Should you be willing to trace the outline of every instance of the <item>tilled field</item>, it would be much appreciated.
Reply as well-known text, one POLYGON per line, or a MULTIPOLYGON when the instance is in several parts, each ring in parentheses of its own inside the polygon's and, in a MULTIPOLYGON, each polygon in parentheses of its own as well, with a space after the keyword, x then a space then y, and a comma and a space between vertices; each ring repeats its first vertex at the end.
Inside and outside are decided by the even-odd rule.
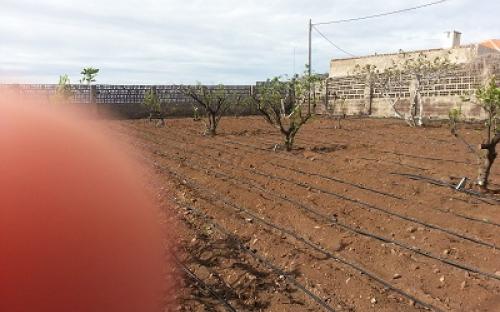
MULTIPOLYGON (((157 191, 167 207, 173 204, 178 215, 181 243, 179 257, 185 277, 179 298, 182 311, 411 311, 430 309, 436 311, 500 311, 500 203, 497 198, 456 191, 441 182, 457 183, 464 176, 475 178, 477 174, 477 159, 443 127, 412 129, 398 121, 357 119, 344 122, 342 129, 335 129, 336 121, 318 119, 305 126, 298 135, 295 150, 289 153, 275 149, 275 143, 282 143, 278 131, 256 118, 223 118, 218 136, 214 138, 202 136, 202 124, 188 119, 168 120, 166 128, 157 128, 142 121, 124 121, 119 124, 121 130, 131 135, 157 173, 161 186, 157 191)), ((470 142, 479 142, 480 132, 472 127, 461 130, 470 142)), ((491 180, 500 182, 500 170, 494 168, 491 180)))

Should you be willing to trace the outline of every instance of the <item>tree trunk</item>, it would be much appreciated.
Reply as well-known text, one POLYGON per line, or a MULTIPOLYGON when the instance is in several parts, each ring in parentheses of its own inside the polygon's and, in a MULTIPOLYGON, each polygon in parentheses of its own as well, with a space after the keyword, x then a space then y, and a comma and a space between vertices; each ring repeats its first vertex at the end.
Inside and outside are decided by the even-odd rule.
POLYGON ((408 120, 411 127, 415 127, 416 126, 415 117, 416 107, 415 98, 412 98, 411 100, 409 113, 408 120))
POLYGON ((423 126, 423 102, 421 96, 421 94, 419 90, 418 89, 416 95, 416 99, 418 106, 418 126, 423 126))
POLYGON ((373 89, 374 88, 370 87, 369 104, 368 111, 368 115, 370 116, 372 115, 373 99, 373 89))
POLYGON ((216 135, 217 121, 216 115, 213 113, 209 113, 208 120, 209 118, 209 122, 207 130, 207 134, 211 136, 215 136, 216 135))
POLYGON ((372 114, 373 98, 374 88, 372 84, 371 84, 369 80, 367 80, 366 85, 364 92, 365 93, 364 95, 366 102, 367 100, 368 105, 366 108, 365 113, 370 116, 372 114))
POLYGON ((416 118, 418 111, 418 106, 420 105, 419 100, 419 82, 417 77, 413 77, 412 81, 410 83, 410 104, 408 120, 409 120, 410 126, 414 127, 418 124, 416 122, 416 118))
POLYGON ((486 153, 485 153, 483 165, 480 167, 478 180, 477 182, 481 189, 486 190, 487 190, 489 177, 491 170, 493 164, 495 160, 497 155, 496 150, 496 144, 494 144, 488 143, 490 144, 483 145, 482 148, 486 150, 486 153))
POLYGON ((285 141, 284 143, 286 151, 291 151, 293 147, 294 140, 294 136, 296 136, 292 133, 290 133, 285 135, 285 141))

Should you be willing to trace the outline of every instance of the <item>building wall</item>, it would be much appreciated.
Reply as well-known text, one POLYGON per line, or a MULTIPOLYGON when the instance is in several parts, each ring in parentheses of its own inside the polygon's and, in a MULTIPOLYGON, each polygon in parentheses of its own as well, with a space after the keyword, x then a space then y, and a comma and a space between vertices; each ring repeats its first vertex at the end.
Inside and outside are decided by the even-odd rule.
MULTIPOLYGON (((398 117, 392 107, 392 103, 398 98, 396 109, 401 113, 408 116, 412 95, 415 91, 409 76, 403 79, 403 83, 384 94, 382 88, 375 83, 371 90, 364 77, 349 75, 351 76, 335 77, 327 79, 325 93, 316 95, 321 99, 317 107, 317 113, 323 114, 340 115, 344 114, 351 115, 369 115, 375 117, 398 117)), ((470 66, 464 64, 423 86, 421 93, 423 104, 423 119, 447 119, 451 108, 461 108, 466 119, 475 120, 484 119, 485 115, 474 97, 475 92, 484 82, 486 75, 496 74, 500 78, 500 54, 493 54, 470 66), (471 101, 464 101, 464 98, 471 98, 471 101)))
POLYGON ((423 53, 427 55, 429 59, 433 59, 437 57, 448 58, 452 63, 459 64, 469 63, 471 61, 481 53, 486 53, 491 49, 489 49, 475 45, 469 45, 451 49, 440 49, 426 50, 411 52, 406 52, 391 54, 382 54, 355 58, 341 59, 335 59, 331 61, 330 68, 329 77, 333 78, 349 76, 355 74, 354 70, 356 65, 363 67, 367 65, 374 65, 381 71, 395 64, 399 65, 403 63, 405 59, 417 56, 419 53, 423 53))
MULTIPOLYGON (((355 65, 376 65, 380 71, 396 62, 402 62, 404 55, 400 54, 392 54, 340 60, 333 60, 330 77, 327 81, 326 91, 321 100, 322 105, 318 105, 318 113, 338 115, 343 113, 342 106, 348 115, 370 115, 376 117, 397 117, 391 104, 395 99, 399 99, 396 107, 401 113, 408 114, 411 99, 415 92, 414 84, 410 76, 403 77, 403 83, 384 94, 382 88, 375 83, 371 88, 367 83, 365 78, 353 73, 355 65)), ((424 119, 447 119, 450 109, 460 107, 466 118, 471 120, 484 119, 485 115, 473 97, 476 91, 484 82, 485 78, 494 74, 500 78, 500 53, 479 45, 473 45, 447 50, 430 50, 426 52, 430 58, 447 55, 458 66, 453 70, 435 79, 423 87, 421 94, 424 105, 423 112, 424 119), (463 97, 472 97, 472 101, 464 101, 463 97)), ((406 54, 406 57, 414 55, 423 51, 406 54)))

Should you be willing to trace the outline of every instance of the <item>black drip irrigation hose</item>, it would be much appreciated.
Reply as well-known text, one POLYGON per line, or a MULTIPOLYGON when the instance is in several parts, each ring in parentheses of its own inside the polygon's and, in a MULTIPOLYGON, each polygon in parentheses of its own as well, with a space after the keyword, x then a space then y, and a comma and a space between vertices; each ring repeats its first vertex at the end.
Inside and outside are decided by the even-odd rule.
POLYGON ((348 197, 340 194, 311 185, 307 183, 302 182, 298 182, 288 178, 285 178, 274 175, 269 175, 265 173, 260 172, 254 168, 253 170, 256 174, 275 179, 279 180, 299 186, 309 190, 315 190, 322 193, 333 196, 340 199, 358 204, 360 206, 379 211, 383 213, 387 214, 406 221, 410 222, 435 230, 440 231, 453 236, 481 245, 495 249, 499 249, 496 245, 471 237, 455 232, 439 226, 421 221, 412 217, 405 216, 391 211, 362 201, 357 199, 348 197))
POLYGON ((375 151, 382 153, 408 157, 413 158, 428 160, 437 161, 447 162, 451 162, 461 164, 465 164, 467 165, 474 164, 470 162, 460 161, 453 159, 438 158, 432 157, 420 156, 409 154, 392 151, 388 151, 375 149, 375 151))
MULTIPOLYGON (((457 217, 470 221, 478 222, 484 224, 492 225, 493 226, 500 227, 500 224, 493 222, 473 217, 447 210, 433 207, 429 208, 443 213, 449 213, 457 217)), ((419 170, 428 171, 432 169, 416 167, 406 164, 390 161, 387 160, 386 162, 391 163, 405 167, 419 170)), ((247 145, 241 144, 241 145, 255 149, 260 149, 258 147, 251 145, 247 145)), ((378 161, 377 159, 369 158, 358 158, 360 159, 372 161, 378 161)), ((185 142, 180 142, 173 139, 169 137, 169 140, 180 143, 189 144, 185 142)), ((283 166, 285 168, 289 170, 294 170, 296 169, 283 166)), ((285 158, 280 155, 276 155, 281 158, 285 158)), ((486 201, 486 203, 491 205, 491 203, 486 201)), ((262 149, 263 150, 269 152, 267 149, 262 149)), ((213 145, 210 147, 216 149, 213 145)), ((377 193, 379 191, 373 190, 377 193)), ((238 142, 233 144, 239 144, 238 142)), ((224 152, 228 152, 225 149, 224 152)), ((275 165, 277 164, 272 164, 275 165)), ((328 177, 331 178, 333 177, 328 177)))
POLYGON ((397 165, 404 167, 406 167, 412 169, 425 171, 429 171, 432 169, 420 167, 407 164, 402 164, 404 163, 388 160, 381 160, 373 158, 359 157, 361 158, 356 158, 359 159, 369 161, 379 162, 384 162, 397 165))
MULTIPOLYGON (((340 198, 346 200, 357 203, 359 205, 391 214, 396 217, 405 219, 406 221, 413 222, 432 229, 438 230, 457 237, 463 239, 468 240, 481 245, 492 248, 497 249, 496 245, 481 241, 481 240, 469 237, 459 233, 454 232, 438 226, 426 223, 410 217, 406 217, 372 205, 358 200, 349 198, 330 191, 315 188, 307 184, 301 182, 289 181, 288 179, 284 179, 280 177, 268 175, 268 174, 255 170, 257 169, 250 170, 246 168, 240 168, 243 170, 247 171, 270 178, 285 181, 307 189, 314 189, 320 192, 340 198)), ((473 221, 489 224, 496 225, 490 222, 478 219, 463 217, 464 218, 473 221)), ((225 161, 220 160, 220 161, 232 166, 232 163, 225 161)), ((438 209, 436 210, 444 212, 438 209)), ((198 154, 193 152, 191 153, 198 154)), ((287 169, 294 170, 289 168, 287 169)), ((458 216, 460 215, 454 214, 458 216)))
MULTIPOLYGON (((472 221, 490 225, 500 227, 500 224, 489 221, 484 220, 461 214, 454 212, 436 208, 430 208, 444 213, 449 213, 454 215, 457 217, 472 221)), ((385 162, 391 163, 405 167, 420 170, 427 171, 432 170, 427 168, 415 167, 411 165, 385 160, 385 162)), ((236 142, 228 142, 230 143, 244 146, 269 152, 269 150, 261 148, 251 145, 247 145, 236 142)), ((288 169, 294 171, 297 169, 290 168, 283 166, 278 165, 273 163, 273 165, 288 169)), ((372 161, 378 161, 377 159, 365 158, 358 158, 360 159, 372 161)), ((455 186, 450 184, 448 185, 443 185, 440 182, 439 186, 446 186, 450 187, 455 188, 455 186)), ((484 202, 491 205, 491 203, 487 201, 484 202)), ((373 190, 375 193, 379 191, 373 190)), ((437 183, 434 180, 433 183, 437 183)), ((482 200, 481 198, 478 199, 482 200)), ((477 194, 479 193, 474 193, 477 194)))
POLYGON ((499 249, 496 245, 452 231, 442 227, 432 224, 421 221, 412 217, 405 216, 391 211, 365 202, 357 199, 348 197, 331 191, 316 187, 306 183, 294 181, 290 179, 286 179, 278 176, 273 176, 275 178, 286 182, 295 184, 304 188, 309 189, 315 190, 322 193, 330 195, 343 200, 355 203, 363 207, 381 212, 400 219, 410 222, 435 230, 466 240, 470 241, 479 245, 481 245, 495 249, 499 249))
MULTIPOLYGON (((270 152, 270 149, 262 148, 258 146, 252 144, 228 141, 223 142, 226 144, 231 144, 238 145, 251 148, 257 150, 265 151, 266 152, 270 152)), ((276 157, 284 159, 291 159, 287 156, 282 155, 276 153, 276 157)), ((335 165, 335 163, 330 161, 327 159, 321 159, 321 161, 319 162, 326 163, 324 162, 329 163, 333 165, 335 165)), ((356 158, 360 159, 372 161, 377 161, 376 159, 362 158, 356 158)), ((404 165, 399 163, 393 162, 396 164, 411 168, 413 167, 406 165, 404 165)), ((264 142, 265 144, 278 145, 271 142, 265 141, 264 142)), ((414 167, 420 170, 427 170, 429 169, 425 169, 416 167, 414 167)), ((318 152, 319 155, 325 155, 325 153, 318 152)), ((335 144, 340 145, 347 145, 345 144, 339 143, 335 143, 335 144)), ((293 160, 298 160, 300 159, 294 158, 290 158, 293 160)), ((355 160, 354 157, 350 159, 355 160)), ((389 162, 391 161, 387 161, 385 162, 389 162)))
MULTIPOLYGON (((164 157, 169 157, 177 159, 177 160, 191 163, 191 169, 196 170, 203 170, 207 172, 211 172, 216 177, 220 177, 231 180, 236 180, 237 183, 249 185, 251 188, 246 190, 252 191, 252 188, 257 189, 265 193, 291 203, 307 212, 327 221, 327 224, 333 225, 337 225, 345 230, 355 234, 378 240, 384 243, 393 244, 402 248, 416 253, 434 260, 436 260, 456 268, 481 275, 492 279, 500 280, 500 277, 490 273, 484 272, 479 269, 472 267, 450 260, 436 256, 429 252, 416 247, 410 246, 404 243, 380 236, 364 230, 354 228, 340 222, 335 218, 325 215, 310 207, 281 195, 274 194, 259 186, 248 182, 243 182, 239 179, 230 176, 207 168, 200 167, 185 159, 168 155, 164 155, 164 157)), ((209 192, 211 191, 200 186, 199 188, 205 189, 209 192)), ((163 156, 160 153, 159 156, 163 156)), ((237 186, 239 185, 235 184, 233 185, 237 186)))
POLYGON ((392 175, 400 176, 408 178, 413 180, 420 181, 424 181, 430 184, 443 187, 450 188, 458 192, 464 193, 473 196, 490 204, 492 203, 487 201, 491 201, 497 204, 500 204, 500 199, 493 198, 489 196, 486 196, 478 192, 472 190, 464 189, 457 189, 455 185, 451 183, 443 181, 430 177, 423 176, 419 175, 405 173, 401 173, 393 172, 392 175))
MULTIPOLYGON (((239 237, 231 233, 200 210, 194 207, 178 203, 180 205, 192 211, 204 220, 205 222, 210 224, 226 237, 231 238, 238 244, 239 250, 248 254, 263 264, 274 273, 279 276, 283 276, 288 282, 297 288, 309 297, 315 302, 323 307, 326 311, 335 312, 335 310, 329 305, 325 303, 325 300, 314 294, 301 284, 290 274, 281 269, 262 256, 259 255, 244 244, 239 237)), ((183 177, 179 176, 178 174, 163 167, 157 166, 162 170, 166 171, 177 179, 182 183, 190 187, 195 187, 183 177)))
MULTIPOLYGON (((156 165, 161 169, 167 172, 185 185, 191 188, 193 191, 202 190, 207 193, 211 194, 212 199, 204 197, 206 195, 199 192, 199 196, 210 202, 214 200, 222 202, 225 205, 233 207, 235 211, 246 214, 259 223, 276 230, 289 236, 318 252, 351 268, 381 284, 382 286, 387 288, 414 302, 424 308, 436 311, 443 311, 438 308, 430 304, 426 303, 407 293, 402 290, 395 287, 381 278, 363 268, 357 264, 348 261, 335 255, 322 247, 301 236, 290 230, 272 223, 251 212, 247 209, 235 204, 223 196, 217 195, 217 194, 185 177, 182 176, 164 167, 156 165)), ((194 209, 196 209, 190 206, 183 205, 184 207, 194 209)))
POLYGON ((309 175, 319 177, 323 179, 352 186, 356 188, 368 191, 376 194, 385 196, 400 200, 405 200, 405 199, 396 195, 376 190, 362 185, 347 181, 334 177, 316 173, 312 173, 303 171, 304 170, 290 168, 273 162, 269 162, 273 165, 280 168, 288 170, 306 175, 309 175))
MULTIPOLYGON (((401 242, 396 241, 362 230, 356 229, 344 224, 340 223, 334 218, 332 218, 321 213, 312 208, 306 206, 298 202, 291 200, 285 196, 280 196, 261 188, 259 189, 268 194, 289 202, 319 217, 329 221, 330 224, 336 224, 348 231, 361 235, 376 239, 383 242, 393 244, 416 253, 447 264, 457 268, 488 277, 500 280, 500 277, 497 276, 490 273, 484 272, 476 268, 472 267, 430 254, 431 253, 416 247, 410 246, 401 242)), ((226 179, 235 179, 233 177, 203 168, 198 167, 198 170, 205 170, 213 173, 216 177, 221 176, 226 179)), ((237 182, 241 184, 247 184, 254 188, 259 188, 256 185, 238 180, 237 182)), ((263 175, 270 178, 275 178, 275 177, 265 174, 263 175)), ((186 161, 186 159, 176 158, 181 161, 186 161)))
POLYGON ((268 148, 264 148, 254 145, 250 144, 246 144, 237 142, 229 141, 224 141, 223 143, 227 144, 238 145, 246 147, 250 147, 256 150, 259 150, 269 152, 274 152, 268 148))
POLYGON ((421 225, 436 230, 441 231, 454 236, 467 240, 471 241, 478 244, 497 249, 499 248, 492 244, 451 231, 433 224, 426 223, 411 217, 407 217, 380 207, 364 202, 360 200, 341 195, 337 193, 313 186, 307 183, 294 181, 290 179, 279 177, 275 175, 272 176, 264 173, 253 170, 256 174, 258 174, 290 183, 300 186, 307 189, 313 189, 320 192, 348 201, 353 202, 359 205, 385 213, 401 219, 421 225))
MULTIPOLYGON (((368 232, 364 232, 370 236, 378 239, 384 242, 389 242, 404 248, 421 254, 443 262, 456 267, 462 269, 497 279, 500 279, 495 275, 489 273, 481 272, 480 270, 445 259, 439 257, 433 256, 429 253, 420 249, 406 245, 406 244, 384 238, 368 232)), ((274 179, 281 179, 278 177, 259 172, 255 170, 249 170, 252 172, 259 175, 274 179)), ((319 216, 328 218, 331 224, 332 220, 336 220, 318 213, 311 208, 308 209, 308 210, 319 216)), ((218 173, 212 170, 208 171, 214 172, 215 176, 219 175, 227 179, 233 179, 235 178, 222 174, 218 173)), ((485 243, 487 247, 495 248, 495 245, 488 245, 488 243, 480 242, 483 246, 485 243)), ((468 238, 461 237, 464 235, 458 234, 458 238, 466 239, 470 240, 472 238, 466 237, 468 238)), ((452 235, 455 232, 446 233, 450 230, 443 229, 445 233, 452 235)), ((364 231, 354 229, 350 229, 355 231, 359 231, 358 234, 362 234, 364 231)), ((303 209, 303 205, 297 202, 294 203, 303 209)), ((299 184, 298 185, 305 188, 309 188, 310 187, 299 184)), ((422 223, 421 225, 429 227, 427 223, 422 223)), ((283 200, 290 200, 286 197, 282 197, 283 200)), ((255 188, 255 185, 245 183, 243 184, 248 184, 255 188)), ((184 161, 186 159, 178 158, 179 160, 184 161)), ((490 224, 489 222, 485 221, 480 222, 490 224)), ((202 168, 198 167, 199 169, 206 170, 206 168, 202 168)), ((224 163, 231 165, 228 161, 224 163)), ((289 182, 288 180, 284 180, 285 182, 289 182)), ((480 221, 479 219, 474 220, 476 221, 480 221)), ((196 154, 195 151, 191 153, 196 154)), ((239 183, 243 183, 242 182, 238 180, 239 183)), ((328 194, 328 191, 324 193, 328 194)), ((357 203, 357 200, 354 201, 357 203)), ((478 242, 473 241, 474 243, 478 242)))
POLYGON ((496 227, 500 227, 500 224, 498 223, 486 220, 468 216, 466 215, 450 211, 447 211, 452 214, 468 220, 481 223, 488 225, 494 226, 496 227))
POLYGON ((227 311, 234 312, 238 311, 232 307, 230 303, 219 295, 217 293, 192 271, 185 265, 174 255, 172 254, 174 260, 181 269, 185 272, 187 276, 193 280, 196 287, 202 291, 207 292, 213 297, 221 303, 227 311))
MULTIPOLYGON (((495 226, 500 228, 500 224, 486 220, 473 217, 455 212, 443 209, 435 208, 431 208, 431 209, 439 211, 443 213, 449 213, 455 216, 466 220, 480 223, 495 226)), ((428 171, 428 168, 414 167, 414 166, 386 160, 385 162, 391 163, 405 167, 420 170, 428 171)), ((268 151, 270 150, 260 148, 250 145, 245 145, 240 143, 232 142, 227 142, 233 144, 239 144, 245 146, 251 147, 255 149, 259 149, 261 150, 268 151)), ((359 159, 371 161, 380 161, 380 160, 369 158, 359 158, 359 159)), ((481 198, 478 199, 488 204, 492 205, 493 204, 481 198)), ((187 142, 180 142, 173 139, 169 138, 171 141, 187 144, 187 142)), ((294 171, 294 168, 282 167, 294 171)), ((225 163, 232 165, 232 163, 226 162, 225 163)), ((451 184, 447 186, 453 187, 451 184)), ((373 190, 377 193, 379 191, 373 190)), ((213 145, 212 148, 216 149, 213 145)), ((145 129, 141 129, 142 131, 145 129)), ((138 130, 138 128, 135 129, 138 130)), ((331 178, 333 177, 328 177, 331 178)))
POLYGON ((475 150, 473 146, 466 141, 463 137, 456 132, 454 133, 454 137, 462 143, 467 147, 468 151, 478 158, 478 161, 476 165, 478 165, 480 164, 480 160, 479 160, 481 157, 479 153, 475 150))
MULTIPOLYGON (((268 162, 277 167, 278 167, 306 175, 316 176, 321 178, 327 180, 351 186, 356 188, 374 193, 380 195, 389 197, 400 200, 405 200, 405 199, 396 195, 377 190, 368 187, 352 182, 348 181, 332 176, 322 174, 312 173, 306 172, 301 170, 288 167, 272 162, 268 162)), ((185 144, 189 143, 179 141, 171 138, 167 139, 178 143, 185 144)), ((220 151, 227 152, 227 150, 223 150, 217 149, 220 151)), ((212 146, 210 148, 218 149, 212 146)), ((247 168, 242 168, 244 170, 248 170, 247 168)))
MULTIPOLYGON (((283 137, 277 132, 273 132, 275 133, 268 133, 267 136, 261 137, 264 140, 260 140, 265 144, 276 145, 281 145, 275 142, 283 142, 283 137), (275 138, 276 140, 273 139, 275 138)), ((320 141, 309 139, 305 139, 301 137, 296 137, 296 143, 298 140, 303 141, 307 141, 308 144, 315 146, 331 146, 332 144, 337 145, 345 145, 348 143, 336 142, 328 142, 320 141)), ((236 135, 231 135, 234 137, 239 137, 236 135)))

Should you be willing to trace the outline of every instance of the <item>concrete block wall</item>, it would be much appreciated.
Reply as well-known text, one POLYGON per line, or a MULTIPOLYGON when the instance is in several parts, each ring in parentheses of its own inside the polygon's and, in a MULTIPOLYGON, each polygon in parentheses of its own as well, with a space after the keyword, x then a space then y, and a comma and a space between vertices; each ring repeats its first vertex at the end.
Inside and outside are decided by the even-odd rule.
MULTIPOLYGON (((410 107, 410 101, 414 92, 410 77, 404 77, 403 82, 399 87, 389 90, 386 98, 379 85, 375 84, 371 89, 363 77, 356 76, 333 77, 327 80, 325 93, 317 108, 317 113, 338 115, 342 114, 342 106, 344 105, 346 113, 350 115, 369 115, 375 117, 384 117, 389 118, 397 116, 392 108, 392 102, 399 97, 396 107, 398 111, 407 115, 410 107)), ((463 113, 467 119, 473 120, 484 119, 485 115, 473 96, 477 88, 481 86, 484 81, 483 69, 480 67, 473 69, 463 67, 453 70, 423 86, 421 93, 424 108, 423 115, 425 119, 447 119, 450 109, 461 107, 463 113), (472 101, 464 101, 463 98, 472 96, 472 101)), ((493 66, 489 74, 495 74, 500 78, 500 66, 493 66)))
MULTIPOLYGON (((72 97, 71 102, 76 104, 85 105, 98 105, 100 111, 107 112, 120 117, 129 118, 139 118, 147 116, 148 113, 143 105, 145 94, 148 90, 155 88, 164 110, 168 116, 183 117, 192 117, 195 104, 192 99, 186 96, 179 90, 179 86, 171 85, 94 85, 90 86, 86 85, 71 85, 72 97), (95 97, 91 97, 91 93, 95 94, 95 97)), ((45 102, 49 103, 56 91, 57 84, 14 84, 6 85, 0 85, 0 89, 7 89, 21 96, 36 96, 37 102, 45 102)), ((254 87, 250 85, 233 85, 225 87, 235 94, 250 95, 254 87)), ((258 113, 250 107, 233 107, 227 113, 231 115, 252 115, 258 113)))

